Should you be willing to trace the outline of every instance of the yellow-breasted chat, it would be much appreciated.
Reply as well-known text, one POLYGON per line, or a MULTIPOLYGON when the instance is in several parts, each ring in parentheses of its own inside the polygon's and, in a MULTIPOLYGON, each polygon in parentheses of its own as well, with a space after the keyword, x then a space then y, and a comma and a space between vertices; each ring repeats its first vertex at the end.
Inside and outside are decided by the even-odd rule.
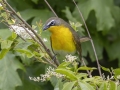
POLYGON ((51 43, 51 47, 54 53, 57 54, 63 55, 68 54, 72 54, 76 52, 77 52, 81 60, 81 50, 82 52, 81 47, 81 42, 87 41, 88 37, 86 40, 85 38, 81 39, 81 38, 73 28, 66 22, 62 19, 57 17, 52 17, 48 19, 44 25, 43 30, 47 30, 48 29, 51 33, 50 39, 51 43))

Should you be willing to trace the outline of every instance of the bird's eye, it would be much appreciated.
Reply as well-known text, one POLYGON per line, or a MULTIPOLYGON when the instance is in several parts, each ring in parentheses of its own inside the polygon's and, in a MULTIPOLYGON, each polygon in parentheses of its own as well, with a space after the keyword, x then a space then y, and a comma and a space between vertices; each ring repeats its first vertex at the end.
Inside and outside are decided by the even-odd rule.
POLYGON ((55 24, 55 22, 53 20, 50 24, 50 26, 56 25, 55 24))

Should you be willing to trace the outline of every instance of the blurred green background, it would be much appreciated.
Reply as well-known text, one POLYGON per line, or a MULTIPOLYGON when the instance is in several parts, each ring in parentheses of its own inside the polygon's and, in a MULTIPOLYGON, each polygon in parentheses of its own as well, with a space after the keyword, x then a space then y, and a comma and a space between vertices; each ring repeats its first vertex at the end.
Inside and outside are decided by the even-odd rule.
MULTIPOLYGON (((116 68, 120 67, 120 0, 76 0, 77 3, 84 17, 91 35, 95 46, 100 64, 105 67, 112 68, 110 67, 116 68)), ((10 63, 6 64, 7 60, 2 61, 1 59, 0 64, 0 83, 4 83, 4 87, 0 86, 0 90, 53 90, 53 85, 49 82, 43 82, 45 83, 31 81, 29 80, 29 76, 39 76, 40 74, 45 72, 45 65, 37 62, 33 62, 31 61, 26 57, 22 58, 18 57, 15 59, 20 61, 16 63, 19 66, 15 66, 14 63, 10 63), (13 70, 9 69, 5 70, 4 68, 6 67, 13 64, 13 66, 17 68, 13 70), (20 67, 21 63, 22 65, 22 70, 20 67)), ((45 0, 7 0, 8 2, 16 11, 20 13, 24 20, 25 20, 31 25, 36 25, 36 22, 38 22, 41 20, 43 24, 46 20, 54 15, 44 1, 45 0)), ((49 3, 55 11, 60 18, 62 18, 67 21, 78 22, 83 23, 76 7, 72 1, 73 0, 48 0, 49 3)), ((91 46, 90 42, 86 42, 82 43, 82 55, 86 60, 89 66, 93 67, 97 67, 94 54, 91 46)), ((11 35, 10 31, 7 28, 4 24, 0 23, 0 38, 5 38, 11 35)), ((82 27, 84 35, 87 36, 87 34, 84 29, 85 29, 84 24, 82 27)), ((43 37, 49 38, 49 36, 47 33, 43 33, 43 37)), ((8 57, 12 55, 11 54, 7 54, 5 58, 10 58, 8 57)), ((98 75, 98 71, 93 73, 94 75, 98 75)), ((11 58, 12 61, 16 56, 13 56, 11 58)), ((48 41, 47 43, 49 45, 50 45, 48 41)))

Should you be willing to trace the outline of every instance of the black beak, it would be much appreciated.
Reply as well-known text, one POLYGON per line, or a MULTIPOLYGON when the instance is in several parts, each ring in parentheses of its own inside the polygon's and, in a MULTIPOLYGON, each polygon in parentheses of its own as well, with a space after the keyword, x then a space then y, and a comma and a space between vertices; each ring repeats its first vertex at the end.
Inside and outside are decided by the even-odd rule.
POLYGON ((43 31, 48 29, 50 27, 48 25, 44 25, 43 30, 43 31))

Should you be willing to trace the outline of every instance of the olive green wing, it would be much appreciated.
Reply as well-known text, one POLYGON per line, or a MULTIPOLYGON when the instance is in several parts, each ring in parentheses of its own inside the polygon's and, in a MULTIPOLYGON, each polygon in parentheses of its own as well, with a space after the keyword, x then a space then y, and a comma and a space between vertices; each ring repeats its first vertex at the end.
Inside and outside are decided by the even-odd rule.
POLYGON ((52 52, 56 55, 56 54, 53 49, 52 46, 52 40, 50 35, 50 43, 51 41, 50 45, 51 43, 51 48, 52 52))
POLYGON ((68 23, 61 19, 63 21, 61 21, 65 26, 69 28, 72 33, 74 42, 75 43, 77 52, 80 58, 81 61, 82 56, 82 52, 80 40, 80 37, 77 33, 68 23))
POLYGON ((79 56, 80 60, 82 60, 82 50, 80 41, 80 37, 78 35, 75 31, 71 31, 73 35, 73 37, 76 47, 77 52, 79 56))

